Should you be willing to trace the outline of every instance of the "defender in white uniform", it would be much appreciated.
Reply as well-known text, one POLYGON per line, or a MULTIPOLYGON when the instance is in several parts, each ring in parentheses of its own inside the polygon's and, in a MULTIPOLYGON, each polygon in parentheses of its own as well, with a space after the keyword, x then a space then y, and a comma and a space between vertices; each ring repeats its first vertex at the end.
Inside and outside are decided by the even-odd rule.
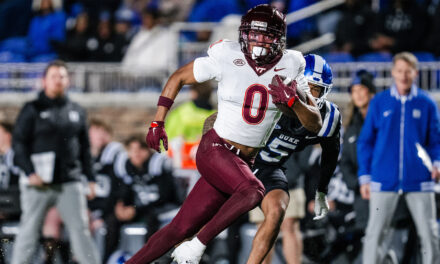
POLYGON ((191 241, 185 242, 175 249, 172 255, 176 263, 199 263, 207 243, 211 240, 240 216, 256 206, 263 199, 264 189, 262 184, 253 174, 250 167, 259 148, 264 146, 281 114, 273 102, 289 105, 301 120, 307 120, 304 126, 313 131, 318 132, 322 123, 319 111, 313 99, 308 99, 308 104, 298 100, 297 89, 309 89, 303 75, 305 66, 305 61, 299 52, 284 50, 286 26, 284 15, 268 5, 258 5, 242 17, 239 42, 225 40, 215 43, 209 48, 207 57, 199 58, 177 70, 169 79, 159 99, 157 113, 147 135, 147 144, 159 151, 161 139, 167 150, 167 140, 163 121, 177 94, 183 85, 215 79, 219 82, 218 91, 218 116, 213 129, 209 130, 202 138, 196 156, 197 167, 202 176, 193 188, 176 216, 171 223, 151 236, 146 245, 126 263, 150 263, 161 256, 178 243, 197 234, 191 241), (271 84, 276 73, 297 80, 288 85, 281 83, 271 84))

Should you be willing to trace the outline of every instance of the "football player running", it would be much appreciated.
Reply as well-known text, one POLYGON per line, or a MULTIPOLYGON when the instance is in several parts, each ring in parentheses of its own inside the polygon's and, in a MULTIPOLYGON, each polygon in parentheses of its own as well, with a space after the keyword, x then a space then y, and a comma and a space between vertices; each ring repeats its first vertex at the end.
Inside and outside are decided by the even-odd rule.
MULTIPOLYGON (((248 263, 261 263, 271 249, 278 234, 289 202, 289 193, 287 179, 282 169, 282 164, 289 158, 292 153, 301 151, 308 145, 320 144, 322 148, 321 167, 319 180, 315 197, 315 220, 324 218, 328 212, 329 208, 326 196, 328 183, 336 168, 340 147, 340 138, 341 116, 337 106, 331 102, 325 99, 332 86, 332 73, 330 67, 323 58, 318 55, 311 54, 304 57, 306 61, 305 75, 312 93, 318 104, 323 123, 322 128, 317 132, 308 131, 296 118, 290 118, 284 115, 279 120, 265 147, 258 153, 253 170, 257 178, 261 180, 265 188, 266 192, 260 206, 264 214, 264 219, 255 235, 248 263)), ((297 256, 287 263, 300 263, 301 251, 297 256)), ((287 214, 285 219, 295 217, 287 214)))
POLYGON ((126 263, 131 264, 150 263, 184 240, 198 234, 191 240, 183 243, 171 254, 177 263, 199 263, 207 243, 239 217, 260 203, 264 195, 264 185, 255 177, 250 168, 259 149, 264 146, 281 114, 273 102, 291 107, 309 130, 316 132, 320 131, 322 122, 318 107, 311 96, 304 102, 298 99, 297 89, 309 90, 304 74, 305 60, 300 52, 285 49, 286 24, 284 15, 268 5, 259 5, 248 11, 242 18, 242 23, 239 29, 239 42, 226 40, 215 42, 208 50, 208 56, 199 58, 174 72, 167 82, 159 99, 157 111, 147 135, 147 142, 149 146, 159 151, 161 139, 167 150, 167 138, 164 128, 164 119, 176 96, 183 85, 215 79, 218 83, 218 115, 213 128, 202 137, 196 156, 197 168, 202 176, 195 185, 172 222, 151 236, 144 247, 126 263), (290 85, 279 84, 268 87, 275 74, 281 74, 294 80, 290 85))

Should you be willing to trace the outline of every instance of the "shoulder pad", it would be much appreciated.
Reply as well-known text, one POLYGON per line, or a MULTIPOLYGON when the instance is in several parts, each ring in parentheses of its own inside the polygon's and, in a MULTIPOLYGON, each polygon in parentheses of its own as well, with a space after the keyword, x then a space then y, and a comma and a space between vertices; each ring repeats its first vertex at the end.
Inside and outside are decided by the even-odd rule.
POLYGON ((107 145, 104 149, 101 155, 100 162, 103 165, 111 164, 111 163, 115 162, 115 160, 118 154, 122 153, 120 152, 125 152, 125 150, 122 144, 118 142, 113 141, 108 144, 107 145))
POLYGON ((158 153, 154 153, 150 159, 149 164, 149 174, 153 176, 158 176, 162 174, 164 169, 164 165, 165 165, 168 158, 163 154, 158 153))
POLYGON ((132 179, 131 178, 128 174, 126 168, 126 164, 128 159, 128 155, 124 152, 125 153, 121 153, 121 155, 118 155, 114 164, 114 170, 116 177, 120 178, 126 184, 130 184, 132 183, 132 179))
POLYGON ((236 43, 237 45, 239 44, 235 42, 227 39, 222 39, 215 42, 210 45, 207 52, 210 57, 219 58, 220 58, 225 55, 224 54, 228 52, 227 50, 233 48, 233 47, 236 43))

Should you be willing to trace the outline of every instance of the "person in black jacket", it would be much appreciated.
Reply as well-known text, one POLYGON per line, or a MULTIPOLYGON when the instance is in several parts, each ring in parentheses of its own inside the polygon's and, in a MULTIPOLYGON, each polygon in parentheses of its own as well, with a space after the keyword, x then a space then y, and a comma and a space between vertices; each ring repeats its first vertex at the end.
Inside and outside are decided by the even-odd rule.
POLYGON ((367 225, 368 217, 368 200, 362 200, 359 190, 360 187, 358 182, 357 171, 358 167, 357 162, 357 155, 356 151, 357 139, 359 135, 367 113, 369 103, 376 91, 373 81, 373 75, 365 70, 359 70, 356 74, 349 88, 351 99, 347 121, 345 125, 346 129, 344 134, 342 152, 340 163, 340 167, 344 181, 347 185, 355 194, 354 209, 356 214, 355 223, 355 227, 359 232, 363 233, 367 225))
POLYGON ((68 230, 74 255, 80 264, 97 264, 101 262, 95 245, 92 240, 88 226, 87 205, 85 192, 80 180, 82 174, 88 178, 89 184, 89 199, 94 196, 95 179, 92 166, 85 110, 77 104, 69 100, 65 94, 69 81, 66 65, 61 61, 52 61, 46 68, 44 72, 42 82, 44 90, 40 92, 37 99, 25 104, 18 116, 13 134, 13 149, 15 153, 15 162, 27 177, 21 191, 21 197, 22 213, 19 232, 16 238, 13 253, 12 264, 18 264, 29 263, 39 240, 42 222, 49 207, 56 206, 68 230))

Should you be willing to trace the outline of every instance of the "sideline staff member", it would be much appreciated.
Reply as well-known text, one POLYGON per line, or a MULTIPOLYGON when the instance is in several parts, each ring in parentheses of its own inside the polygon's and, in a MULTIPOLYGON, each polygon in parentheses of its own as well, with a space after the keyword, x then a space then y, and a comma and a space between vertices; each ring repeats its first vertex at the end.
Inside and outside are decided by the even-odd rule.
POLYGON ((27 177, 21 187, 21 197, 22 213, 19 232, 17 236, 13 251, 12 264, 20 264, 29 263, 39 240, 42 223, 48 209, 52 206, 56 206, 68 230, 74 255, 80 264, 97 264, 101 263, 99 255, 88 228, 87 204, 86 199, 80 179, 81 174, 87 175, 90 191, 89 198, 94 197, 94 184, 95 178, 92 170, 91 159, 85 111, 77 104, 69 100, 65 94, 69 81, 66 65, 61 61, 52 61, 45 69, 42 81, 44 90, 40 92, 37 99, 25 104, 17 119, 13 135, 13 146, 16 164, 24 171, 27 177))

